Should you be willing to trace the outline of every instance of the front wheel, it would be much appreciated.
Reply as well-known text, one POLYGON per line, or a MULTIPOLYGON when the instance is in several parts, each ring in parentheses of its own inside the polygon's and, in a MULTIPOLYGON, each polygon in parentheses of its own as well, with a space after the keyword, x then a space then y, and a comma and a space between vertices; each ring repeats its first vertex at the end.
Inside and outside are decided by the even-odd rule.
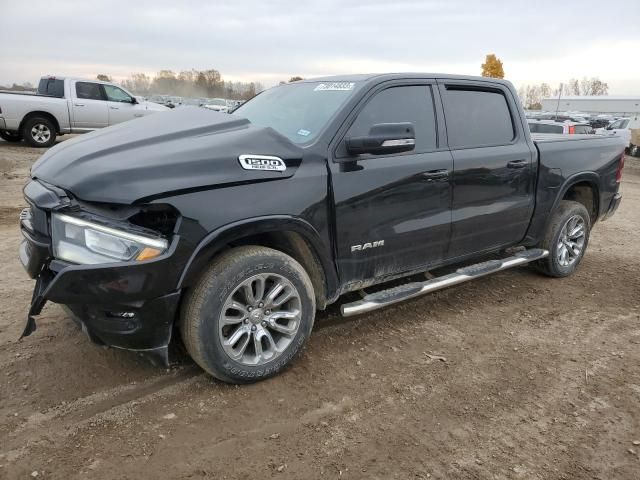
POLYGON ((577 202, 562 200, 552 217, 540 247, 549 251, 549 256, 535 263, 535 267, 544 274, 554 277, 565 277, 574 273, 582 259, 588 244, 591 226, 589 214, 585 206, 577 202))
POLYGON ((7 130, 0 130, 0 138, 8 142, 15 143, 20 142, 22 139, 22 135, 18 132, 11 131, 7 130))
POLYGON ((32 117, 25 122, 22 131, 22 135, 25 140, 30 146, 38 148, 44 148, 52 146, 55 142, 56 138, 56 129, 54 124, 49 118, 43 117, 32 117))
POLYGON ((276 250, 257 246, 244 246, 230 250, 215 260, 214 264, 205 272, 197 285, 187 294, 182 306, 180 328, 183 341, 189 353, 198 365, 218 379, 232 383, 250 383, 270 377, 285 369, 302 349, 311 332, 315 315, 315 300, 313 288, 309 277, 301 265, 292 258, 276 250))

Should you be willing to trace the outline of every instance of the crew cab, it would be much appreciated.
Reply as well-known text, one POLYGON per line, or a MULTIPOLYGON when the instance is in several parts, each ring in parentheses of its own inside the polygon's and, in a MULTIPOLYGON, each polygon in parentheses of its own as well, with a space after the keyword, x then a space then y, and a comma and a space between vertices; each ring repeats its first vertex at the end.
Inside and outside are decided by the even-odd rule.
POLYGON ((152 102, 141 102, 133 95, 121 87, 105 81, 46 76, 41 78, 36 95, 19 92, 0 92, 0 138, 10 142, 18 142, 24 139, 32 147, 48 147, 54 144, 57 136, 69 133, 84 133, 168 109, 152 102))
POLYGON ((428 74, 387 74, 331 77, 295 82, 266 90, 229 115, 191 106, 109 128, 56 145, 35 162, 24 192, 28 206, 21 214, 21 262, 36 284, 23 336, 36 330, 36 318, 47 301, 62 304, 95 342, 154 355, 167 363, 169 343, 180 338, 201 368, 225 382, 245 383, 267 378, 283 370, 299 353, 311 333, 316 312, 341 299, 343 316, 360 315, 424 294, 516 266, 530 264, 549 277, 567 277, 576 270, 586 252, 592 225, 613 215, 619 205, 624 153, 619 140, 595 135, 532 135, 512 83, 496 79, 428 74))

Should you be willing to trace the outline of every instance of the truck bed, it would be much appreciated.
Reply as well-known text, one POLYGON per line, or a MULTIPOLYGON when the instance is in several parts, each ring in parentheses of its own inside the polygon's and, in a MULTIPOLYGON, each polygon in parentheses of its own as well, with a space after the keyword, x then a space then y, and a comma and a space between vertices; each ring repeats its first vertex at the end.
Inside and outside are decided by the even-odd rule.
POLYGON ((617 190, 616 173, 620 157, 624 152, 624 144, 620 138, 593 134, 578 135, 546 134, 533 133, 531 137, 538 151, 539 162, 538 183, 546 187, 537 189, 536 198, 536 209, 530 230, 535 231, 542 231, 546 220, 553 210, 556 200, 562 197, 561 187, 567 178, 577 178, 581 181, 590 183, 597 187, 598 195, 594 221, 604 216, 617 190))
POLYGON ((571 135, 555 133, 531 133, 531 136, 535 144, 542 143, 557 142, 578 141, 591 140, 606 139, 611 137, 597 134, 579 134, 571 135))

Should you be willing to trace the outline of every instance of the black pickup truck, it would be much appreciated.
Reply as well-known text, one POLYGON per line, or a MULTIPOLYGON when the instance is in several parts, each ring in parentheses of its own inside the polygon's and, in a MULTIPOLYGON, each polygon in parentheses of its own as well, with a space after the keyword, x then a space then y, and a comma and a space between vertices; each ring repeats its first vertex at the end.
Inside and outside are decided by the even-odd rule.
POLYGON ((29 275, 37 280, 23 337, 35 331, 35 320, 46 301, 63 304, 92 340, 116 347, 146 352, 167 361, 167 346, 179 333, 189 353, 204 370, 226 382, 247 383, 277 374, 299 353, 311 333, 316 309, 324 309, 347 292, 359 291, 361 296, 341 306, 344 316, 360 314, 500 270, 530 263, 547 276, 564 277, 574 272, 586 250, 592 225, 612 215, 619 205, 624 146, 617 139, 594 135, 548 135, 532 138, 512 84, 495 79, 425 74, 387 74, 321 78, 279 86, 265 91, 229 115, 195 107, 179 109, 111 127, 56 145, 36 162, 24 193, 29 206, 21 214, 22 243, 19 256, 29 275), (426 278, 417 274, 437 269, 447 273, 426 278))

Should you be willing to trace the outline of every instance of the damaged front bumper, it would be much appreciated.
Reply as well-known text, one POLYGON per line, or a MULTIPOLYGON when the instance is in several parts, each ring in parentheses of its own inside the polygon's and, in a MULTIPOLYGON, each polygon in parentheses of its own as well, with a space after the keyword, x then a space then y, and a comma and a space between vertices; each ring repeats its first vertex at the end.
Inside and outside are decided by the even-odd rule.
POLYGON ((153 260, 115 263, 78 265, 53 258, 49 222, 50 212, 68 206, 58 192, 33 180, 25 189, 25 197, 31 206, 21 213, 21 228, 24 238, 20 246, 19 257, 26 271, 36 282, 25 328, 21 337, 28 336, 36 330, 35 317, 41 312, 47 301, 62 304, 92 341, 114 347, 143 352, 167 365, 168 347, 181 294, 176 288, 181 271, 176 253, 179 238, 174 236, 166 252, 153 260))

